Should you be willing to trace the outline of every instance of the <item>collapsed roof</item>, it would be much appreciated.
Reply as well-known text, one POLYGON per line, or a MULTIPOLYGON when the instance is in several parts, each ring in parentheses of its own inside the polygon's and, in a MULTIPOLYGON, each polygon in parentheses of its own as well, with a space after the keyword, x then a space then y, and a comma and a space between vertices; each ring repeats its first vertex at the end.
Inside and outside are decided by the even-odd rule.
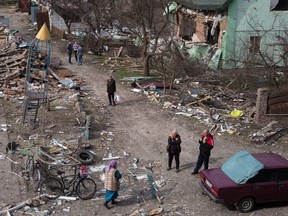
POLYGON ((232 0, 176 0, 177 3, 181 4, 186 7, 191 9, 198 10, 222 10, 226 8, 232 0))

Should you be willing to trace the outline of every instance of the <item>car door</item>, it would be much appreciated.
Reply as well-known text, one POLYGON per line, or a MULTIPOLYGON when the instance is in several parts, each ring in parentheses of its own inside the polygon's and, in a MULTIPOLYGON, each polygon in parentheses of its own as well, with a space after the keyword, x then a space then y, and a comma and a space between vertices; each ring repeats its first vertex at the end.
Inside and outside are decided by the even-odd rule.
POLYGON ((276 200, 276 196, 278 187, 276 179, 277 170, 260 170, 258 174, 247 182, 251 184, 252 196, 254 196, 256 202, 265 202, 272 201, 276 200))
POLYGON ((279 169, 278 173, 278 177, 277 192, 277 199, 280 201, 284 201, 288 200, 288 169, 279 169))

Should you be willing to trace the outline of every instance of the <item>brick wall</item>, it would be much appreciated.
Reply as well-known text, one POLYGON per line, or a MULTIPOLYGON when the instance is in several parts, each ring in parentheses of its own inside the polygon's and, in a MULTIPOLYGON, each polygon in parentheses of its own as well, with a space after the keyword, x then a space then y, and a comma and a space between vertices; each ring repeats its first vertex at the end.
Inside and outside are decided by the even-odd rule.
POLYGON ((196 33, 195 33, 197 37, 199 40, 199 42, 206 42, 206 29, 205 18, 204 14, 200 13, 198 14, 197 15, 195 19, 196 23, 196 33))

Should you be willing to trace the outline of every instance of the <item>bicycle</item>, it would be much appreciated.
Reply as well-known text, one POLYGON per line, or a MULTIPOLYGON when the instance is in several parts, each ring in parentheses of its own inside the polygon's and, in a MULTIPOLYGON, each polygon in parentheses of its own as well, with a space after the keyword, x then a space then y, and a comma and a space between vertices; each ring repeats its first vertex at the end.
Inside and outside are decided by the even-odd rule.
POLYGON ((29 179, 32 179, 32 188, 34 192, 38 191, 39 188, 39 184, 42 178, 40 164, 38 160, 34 161, 34 157, 33 156, 29 156, 26 162, 25 170, 27 175, 29 179))
POLYGON ((75 191, 76 193, 80 199, 85 200, 90 199, 95 195, 97 187, 95 181, 90 178, 86 176, 81 175, 79 171, 77 174, 77 171, 78 165, 74 166, 74 174, 70 175, 62 176, 65 172, 60 170, 57 170, 57 176, 50 176, 42 180, 40 184, 40 192, 50 199, 56 199, 63 194, 68 195, 73 194, 75 191))

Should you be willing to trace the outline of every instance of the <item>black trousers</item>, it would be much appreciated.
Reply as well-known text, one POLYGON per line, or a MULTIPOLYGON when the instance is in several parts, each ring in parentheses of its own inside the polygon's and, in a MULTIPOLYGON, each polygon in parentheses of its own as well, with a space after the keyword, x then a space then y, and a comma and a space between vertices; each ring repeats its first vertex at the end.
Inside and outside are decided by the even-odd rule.
POLYGON ((200 169, 203 163, 204 163, 204 170, 207 169, 208 169, 209 159, 210 155, 209 154, 201 153, 200 151, 198 158, 196 166, 194 170, 195 172, 199 172, 200 169))
POLYGON ((169 155, 168 163, 168 167, 171 168, 173 159, 175 156, 176 165, 176 169, 179 169, 180 162, 179 158, 180 154, 178 153, 171 153, 167 154, 169 155))
POLYGON ((115 105, 114 96, 114 92, 112 93, 108 93, 108 97, 110 105, 112 105, 113 102, 113 105, 115 105))
POLYGON ((72 54, 73 53, 69 52, 68 53, 69 58, 68 59, 69 63, 73 63, 71 61, 72 54))
POLYGON ((74 51, 76 62, 78 61, 77 55, 77 51, 78 50, 74 51))

